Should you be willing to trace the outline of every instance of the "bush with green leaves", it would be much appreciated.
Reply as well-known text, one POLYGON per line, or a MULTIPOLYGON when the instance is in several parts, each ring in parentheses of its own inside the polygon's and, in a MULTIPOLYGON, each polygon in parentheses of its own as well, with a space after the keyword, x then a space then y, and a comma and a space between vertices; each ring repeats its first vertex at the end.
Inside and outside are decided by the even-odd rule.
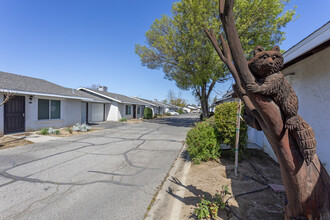
MULTIPOLYGON (((214 115, 215 119, 215 124, 218 131, 221 143, 226 144, 231 146, 232 155, 234 155, 235 148, 236 128, 237 106, 237 102, 227 102, 216 106, 214 115)), ((248 137, 247 132, 247 126, 245 122, 241 120, 240 124, 239 143, 239 160, 243 159, 248 137)), ((243 105, 242 112, 245 110, 243 105)))
POLYGON ((50 129, 46 128, 42 128, 39 133, 42 135, 48 135, 49 134, 48 131, 50 129))
POLYGON ((126 122, 128 120, 126 118, 122 118, 118 121, 122 122, 126 122))
POLYGON ((71 135, 72 133, 72 128, 70 127, 66 127, 65 130, 69 132, 71 135))
POLYGON ((77 123, 77 124, 72 127, 72 130, 76 132, 86 132, 90 130, 90 126, 88 126, 88 125, 84 123, 84 124, 77 123))
POLYGON ((152 119, 153 115, 152 117, 152 109, 149 107, 145 107, 144 110, 144 119, 152 119))
POLYGON ((56 129, 54 129, 50 127, 49 129, 48 127, 48 134, 54 134, 59 135, 60 134, 60 130, 56 129))
POLYGON ((50 127, 51 128, 43 128, 38 132, 42 135, 55 134, 57 135, 61 134, 60 131, 61 130, 55 129, 54 129, 50 127))
POLYGON ((187 149, 190 157, 194 163, 198 164, 203 161, 207 161, 213 159, 218 159, 221 153, 218 132, 214 125, 209 122, 198 122, 200 123, 195 123, 195 127, 194 127, 187 132, 186 142, 188 146, 187 149))
POLYGON ((185 114, 184 110, 183 109, 179 109, 175 112, 178 112, 180 114, 185 114))

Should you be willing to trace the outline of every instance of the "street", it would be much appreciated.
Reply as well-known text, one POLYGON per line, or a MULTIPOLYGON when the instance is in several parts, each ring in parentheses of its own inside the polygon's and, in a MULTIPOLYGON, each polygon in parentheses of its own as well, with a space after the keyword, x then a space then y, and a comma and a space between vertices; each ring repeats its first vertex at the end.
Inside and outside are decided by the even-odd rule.
POLYGON ((127 124, 98 131, 61 139, 40 144, 35 144, 0 150, 0 219, 143 219, 148 207, 154 195, 181 149, 189 126, 197 119, 198 115, 184 115, 174 117, 157 119, 135 124, 127 124))

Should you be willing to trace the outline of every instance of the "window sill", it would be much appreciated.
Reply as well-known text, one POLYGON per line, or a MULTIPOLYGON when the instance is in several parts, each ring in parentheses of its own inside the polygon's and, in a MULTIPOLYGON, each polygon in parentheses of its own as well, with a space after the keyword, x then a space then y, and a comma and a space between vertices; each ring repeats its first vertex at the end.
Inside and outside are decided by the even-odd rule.
POLYGON ((53 123, 64 122, 64 120, 62 119, 41 119, 43 120, 39 120, 35 121, 36 124, 49 123, 53 123))

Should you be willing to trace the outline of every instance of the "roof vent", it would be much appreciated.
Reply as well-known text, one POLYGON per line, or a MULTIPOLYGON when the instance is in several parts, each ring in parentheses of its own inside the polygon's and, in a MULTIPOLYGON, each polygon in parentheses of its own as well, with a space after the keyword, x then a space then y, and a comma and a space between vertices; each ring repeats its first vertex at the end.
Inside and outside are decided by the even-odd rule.
POLYGON ((108 90, 107 86, 99 86, 98 89, 98 91, 102 91, 107 92, 108 90))

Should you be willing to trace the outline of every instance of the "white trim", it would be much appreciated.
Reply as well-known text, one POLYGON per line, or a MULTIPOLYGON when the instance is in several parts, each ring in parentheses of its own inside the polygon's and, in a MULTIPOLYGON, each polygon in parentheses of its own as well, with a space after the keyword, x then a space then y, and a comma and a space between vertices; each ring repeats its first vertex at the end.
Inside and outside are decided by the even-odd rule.
POLYGON ((157 107, 157 105, 155 105, 146 101, 140 99, 136 97, 130 97, 137 100, 148 104, 152 106, 157 107))
POLYGON ((309 51, 327 41, 330 39, 330 22, 329 22, 323 26, 295 45, 283 54, 284 62, 284 64, 289 62, 303 54, 309 51))
POLYGON ((96 91, 92 90, 82 87, 78 88, 79 91, 84 90, 85 90, 92 93, 99 95, 108 99, 111 99, 119 103, 125 104, 129 104, 142 105, 141 103, 129 102, 125 101, 121 101, 112 97, 108 95, 105 95, 101 93, 99 93, 96 91))
POLYGON ((72 99, 76 99, 85 101, 96 102, 100 102, 104 103, 105 102, 99 101, 97 101, 91 98, 78 97, 74 96, 70 96, 60 95, 44 93, 32 92, 22 91, 18 90, 14 90, 2 89, 0 92, 8 92, 16 94, 29 95, 41 96, 52 97, 63 98, 72 99))
POLYGON ((84 90, 85 90, 92 93, 102 96, 109 99, 113 99, 115 101, 119 103, 124 103, 121 101, 106 95, 104 95, 95 91, 82 87, 78 88, 79 91, 84 90))

